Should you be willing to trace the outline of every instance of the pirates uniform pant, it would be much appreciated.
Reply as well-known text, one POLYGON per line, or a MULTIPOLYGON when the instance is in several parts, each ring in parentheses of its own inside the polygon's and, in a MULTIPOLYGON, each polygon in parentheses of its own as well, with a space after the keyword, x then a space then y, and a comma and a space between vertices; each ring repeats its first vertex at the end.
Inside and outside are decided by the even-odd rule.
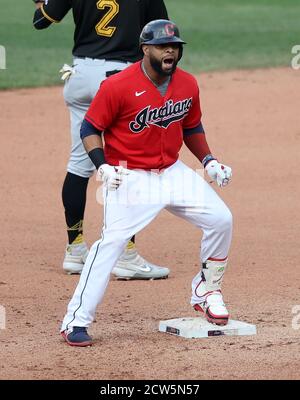
POLYGON ((73 68, 74 72, 66 82, 64 88, 64 99, 70 113, 71 131, 71 150, 68 164, 67 171, 71 173, 84 178, 88 178, 93 175, 95 168, 84 148, 80 135, 80 128, 85 115, 91 103, 99 88, 100 84, 107 76, 111 71, 119 71, 124 69, 132 63, 127 62, 117 61, 112 61, 101 59, 95 59, 87 58, 74 58, 73 63, 73 68))
POLYGON ((149 224, 163 208, 175 215, 185 219, 203 231, 200 255, 200 263, 204 262, 209 258, 223 259, 227 257, 232 237, 232 215, 228 208, 218 195, 199 173, 194 171, 179 160, 162 172, 138 170, 133 169, 116 191, 103 190, 104 206, 104 218, 101 238, 95 242, 91 248, 74 294, 70 302, 61 327, 62 331, 74 326, 88 327, 94 318, 97 306, 102 301, 112 270, 130 238, 149 224))

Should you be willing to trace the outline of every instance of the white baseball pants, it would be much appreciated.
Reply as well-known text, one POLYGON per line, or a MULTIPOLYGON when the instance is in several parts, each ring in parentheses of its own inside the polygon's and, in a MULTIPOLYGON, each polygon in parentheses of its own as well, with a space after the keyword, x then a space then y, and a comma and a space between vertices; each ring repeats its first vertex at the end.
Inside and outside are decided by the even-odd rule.
POLYGON ((203 231, 203 235, 201 245, 200 262, 204 262, 209 258, 223 259, 227 257, 231 241, 232 231, 232 215, 226 205, 202 176, 185 165, 182 161, 178 161, 163 172, 159 173, 137 170, 132 170, 121 185, 116 191, 103 190, 104 202, 104 224, 101 238, 95 242, 91 248, 74 294, 70 302, 61 327, 62 331, 74 326, 88 327, 94 319, 97 306, 102 300, 110 278, 110 274, 118 259, 131 237, 148 225, 158 214, 164 208, 177 216, 181 217, 195 225, 203 231))

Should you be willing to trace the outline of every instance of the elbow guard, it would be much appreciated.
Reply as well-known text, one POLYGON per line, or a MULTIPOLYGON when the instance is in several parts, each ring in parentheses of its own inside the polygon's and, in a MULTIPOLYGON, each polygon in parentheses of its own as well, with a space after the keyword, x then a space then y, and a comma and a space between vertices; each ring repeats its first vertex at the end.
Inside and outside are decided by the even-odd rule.
POLYGON ((95 127, 90 122, 85 119, 84 119, 81 126, 80 132, 80 136, 82 140, 86 137, 89 136, 93 135, 97 135, 101 136, 101 131, 100 131, 95 127))

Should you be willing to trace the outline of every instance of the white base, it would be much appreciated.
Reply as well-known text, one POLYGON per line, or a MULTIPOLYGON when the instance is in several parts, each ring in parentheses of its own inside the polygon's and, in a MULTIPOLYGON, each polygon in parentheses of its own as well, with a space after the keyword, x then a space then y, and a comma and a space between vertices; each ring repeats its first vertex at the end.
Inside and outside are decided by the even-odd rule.
POLYGON ((203 338, 215 336, 227 335, 231 336, 242 335, 256 335, 256 327, 255 325, 239 321, 229 320, 228 324, 224 326, 218 326, 214 324, 210 323, 205 319, 201 317, 195 318, 182 318, 160 321, 159 326, 159 331, 183 337, 188 338, 203 338))

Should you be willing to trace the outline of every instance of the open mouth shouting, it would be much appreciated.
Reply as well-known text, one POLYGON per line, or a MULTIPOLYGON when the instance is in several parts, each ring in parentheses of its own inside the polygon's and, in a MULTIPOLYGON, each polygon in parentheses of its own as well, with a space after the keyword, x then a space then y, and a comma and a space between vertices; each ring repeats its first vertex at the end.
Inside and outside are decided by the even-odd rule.
POLYGON ((162 63, 162 67, 163 69, 168 71, 169 70, 173 70, 173 68, 175 64, 175 58, 170 56, 166 56, 168 57, 163 58, 162 63))

